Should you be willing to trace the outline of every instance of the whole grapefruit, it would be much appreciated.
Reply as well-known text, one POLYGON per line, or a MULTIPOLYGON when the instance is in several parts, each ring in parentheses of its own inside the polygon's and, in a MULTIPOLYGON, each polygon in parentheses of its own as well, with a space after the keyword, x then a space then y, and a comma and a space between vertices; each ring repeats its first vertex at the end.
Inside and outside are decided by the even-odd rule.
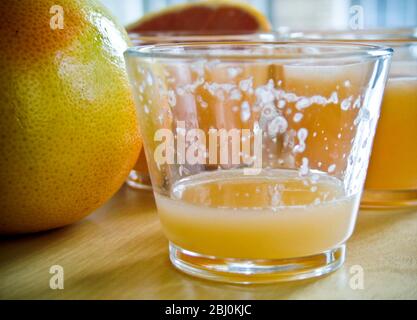
POLYGON ((11 0, 0 2, 0 67, 0 234, 8 234, 40 231, 67 225, 84 217, 105 202, 119 189, 136 160, 141 144, 138 133, 136 113, 130 91, 122 55, 128 44, 128 39, 124 29, 120 27, 102 6, 91 0, 11 0))

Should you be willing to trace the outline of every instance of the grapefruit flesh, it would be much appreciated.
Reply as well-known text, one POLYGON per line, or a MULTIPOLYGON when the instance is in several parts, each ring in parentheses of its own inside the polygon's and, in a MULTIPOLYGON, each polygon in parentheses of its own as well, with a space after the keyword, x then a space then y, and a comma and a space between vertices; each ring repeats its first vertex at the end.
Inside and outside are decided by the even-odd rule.
POLYGON ((196 2, 173 6, 157 12, 146 15, 138 21, 127 27, 128 31, 134 33, 157 32, 171 32, 180 31, 210 34, 233 33, 255 32, 262 31, 270 31, 271 27, 267 19, 256 9, 248 4, 227 0, 206 0, 196 2))

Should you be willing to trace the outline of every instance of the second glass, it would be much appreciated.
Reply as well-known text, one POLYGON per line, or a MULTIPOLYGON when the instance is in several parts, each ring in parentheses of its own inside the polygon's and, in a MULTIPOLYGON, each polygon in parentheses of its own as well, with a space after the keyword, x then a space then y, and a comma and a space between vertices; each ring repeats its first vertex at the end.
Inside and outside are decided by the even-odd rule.
POLYGON ((129 75, 139 115, 140 126, 157 206, 164 232, 170 242, 170 259, 176 267, 189 274, 213 280, 242 283, 256 283, 302 279, 322 275, 335 270, 344 263, 345 243, 353 231, 384 88, 391 51, 381 47, 337 44, 244 42, 199 43, 143 46, 129 49, 125 55, 129 75))
POLYGON ((368 30, 329 32, 316 32, 312 31, 295 33, 290 37, 298 39, 307 39, 325 41, 337 41, 345 43, 356 42, 392 47, 394 52, 387 85, 382 103, 381 116, 377 130, 365 185, 365 190, 361 204, 362 208, 379 209, 396 209, 417 207, 417 167, 416 163, 417 157, 417 29, 381 29, 379 30, 368 30))

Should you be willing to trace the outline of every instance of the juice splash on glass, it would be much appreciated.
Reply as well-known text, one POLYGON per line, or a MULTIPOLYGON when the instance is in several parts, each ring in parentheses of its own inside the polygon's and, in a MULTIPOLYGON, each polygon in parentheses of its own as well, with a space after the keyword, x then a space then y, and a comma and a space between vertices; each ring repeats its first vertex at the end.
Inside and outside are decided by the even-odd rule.
MULTIPOLYGON (((167 43, 165 44, 174 43, 210 42, 218 40, 218 36, 199 31, 192 32, 157 32, 129 33, 129 37, 134 46, 167 43)), ((126 183, 132 188, 144 190, 152 190, 149 169, 146 162, 145 151, 142 149, 136 164, 130 173, 126 183)), ((229 42, 238 41, 275 41, 284 37, 284 30, 279 30, 274 33, 242 33, 226 34, 222 35, 222 39, 229 42)), ((223 121, 226 127, 230 127, 233 125, 228 117, 221 119, 214 119, 216 116, 209 111, 205 114, 201 114, 200 121, 200 126, 207 129, 212 125, 223 121)), ((199 101, 184 101, 194 107, 201 102, 205 103, 211 99, 204 93, 202 93, 199 101)), ((257 83, 261 80, 265 80, 266 75, 262 73, 255 73, 255 82, 257 83)), ((183 74, 177 72, 178 81, 182 79, 183 74)), ((221 74, 213 77, 219 79, 223 77, 228 75, 221 74)), ((219 105, 222 110, 224 106, 219 105)), ((229 109, 232 107, 225 105, 229 109)), ((187 113, 183 115, 187 117, 187 113)), ((185 75, 188 74, 186 70, 185 75)), ((185 110, 191 108, 187 107, 185 110)), ((178 103, 182 103, 180 100, 178 103)))

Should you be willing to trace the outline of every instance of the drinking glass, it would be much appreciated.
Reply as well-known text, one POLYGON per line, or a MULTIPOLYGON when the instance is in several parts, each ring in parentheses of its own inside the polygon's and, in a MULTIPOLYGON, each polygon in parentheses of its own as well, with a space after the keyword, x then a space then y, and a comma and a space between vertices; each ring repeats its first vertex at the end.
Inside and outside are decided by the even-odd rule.
POLYGON ((382 44, 393 48, 394 52, 388 80, 381 108, 381 115, 377 129, 366 181, 364 193, 361 204, 362 208, 379 209, 395 209, 417 207, 417 167, 415 163, 417 156, 417 35, 416 29, 381 29, 379 30, 368 30, 344 32, 314 32, 294 33, 296 38, 320 39, 324 41, 335 40, 343 42, 362 42, 370 44, 382 44))
POLYGON ((236 283, 259 283, 302 279, 319 276, 335 270, 343 264, 345 257, 345 243, 353 231, 392 50, 377 46, 334 43, 225 41, 146 45, 127 49, 125 58, 139 116, 139 122, 158 211, 164 232, 169 241, 170 258, 174 266, 191 275, 213 280, 236 283))

